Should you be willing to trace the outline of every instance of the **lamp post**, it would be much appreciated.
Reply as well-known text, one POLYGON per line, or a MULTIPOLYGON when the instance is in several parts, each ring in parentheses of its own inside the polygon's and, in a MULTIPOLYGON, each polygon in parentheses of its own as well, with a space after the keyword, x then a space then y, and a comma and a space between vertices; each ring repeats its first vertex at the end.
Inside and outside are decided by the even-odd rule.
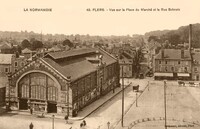
POLYGON ((52 115, 52 129, 54 129, 54 117, 56 116, 52 115))
POLYGON ((167 115, 166 102, 166 81, 164 81, 164 103, 165 117, 165 129, 167 129, 167 115))
POLYGON ((123 128, 123 124, 124 114, 124 77, 123 64, 122 65, 122 116, 121 125, 123 128))
POLYGON ((138 107, 137 102, 137 90, 136 93, 136 107, 138 107))

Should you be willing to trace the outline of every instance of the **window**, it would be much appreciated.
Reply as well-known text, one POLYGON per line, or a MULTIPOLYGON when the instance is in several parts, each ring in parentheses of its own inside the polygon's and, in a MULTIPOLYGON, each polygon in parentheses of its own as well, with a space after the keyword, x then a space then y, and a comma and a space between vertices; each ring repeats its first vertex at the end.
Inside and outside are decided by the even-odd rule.
POLYGON ((159 61, 159 64, 161 64, 161 61, 159 61))
POLYGON ((167 64, 167 61, 165 61, 165 64, 167 64))
POLYGON ((168 71, 166 66, 165 69, 166 73, 168 71))
POLYGON ((188 70, 186 66, 185 68, 185 72, 188 72, 188 70))
POLYGON ((198 72, 198 68, 196 66, 194 69, 194 72, 198 72))
POLYGON ((174 71, 174 67, 171 67, 171 71, 173 72, 174 71))
POLYGON ((20 91, 19 91, 20 93, 20 97, 25 98, 29 98, 29 86, 25 84, 22 84, 20 87, 20 91))
POLYGON ((178 64, 180 64, 180 61, 178 61, 178 64))
POLYGON ((14 65, 16 68, 18 66, 18 62, 15 62, 14 65))
POLYGON ((9 70, 6 66, 5 71, 7 74, 9 71, 9 70))
POLYGON ((21 62, 21 67, 25 66, 24 65, 24 62, 21 62))

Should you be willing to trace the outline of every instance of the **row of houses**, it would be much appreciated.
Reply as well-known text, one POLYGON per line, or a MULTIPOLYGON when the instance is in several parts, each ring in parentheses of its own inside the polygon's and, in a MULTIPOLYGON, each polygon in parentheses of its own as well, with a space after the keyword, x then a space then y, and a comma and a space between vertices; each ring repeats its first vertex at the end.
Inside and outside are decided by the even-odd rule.
POLYGON ((65 51, 51 52, 47 53, 44 57, 40 58, 35 58, 28 62, 24 63, 24 65, 21 65, 23 61, 18 59, 13 55, 12 56, 11 62, 2 68, 5 73, 5 76, 8 77, 8 81, 6 85, 6 101, 7 107, 9 107, 13 110, 27 110, 32 107, 36 111, 47 113, 64 113, 70 116, 76 116, 80 110, 94 101, 98 99, 109 92, 115 92, 115 88, 120 86, 119 81, 119 64, 118 60, 107 52, 99 48, 85 48, 83 49, 77 49, 65 51), (10 71, 5 69, 10 66, 10 71))
POLYGON ((134 62, 133 60, 136 52, 136 48, 131 46, 127 44, 125 44, 121 46, 115 46, 107 48, 106 51, 108 52, 117 58, 118 58, 120 66, 120 77, 131 78, 133 78, 135 76, 135 72, 133 66, 134 68, 134 62))
POLYGON ((7 84, 8 86, 8 74, 13 73, 17 71, 21 68, 25 66, 29 61, 23 56, 22 55, 18 57, 14 54, 2 54, 1 52, 0 57, 0 93, 1 91, 0 98, 0 105, 5 105, 5 93, 6 89, 5 91, 7 84))
POLYGON ((161 49, 159 53, 155 56, 154 65, 154 78, 157 79, 162 79, 189 80, 193 80, 198 81, 200 80, 199 75, 200 77, 200 53, 198 52, 187 50, 181 49, 183 50, 177 49, 161 49))

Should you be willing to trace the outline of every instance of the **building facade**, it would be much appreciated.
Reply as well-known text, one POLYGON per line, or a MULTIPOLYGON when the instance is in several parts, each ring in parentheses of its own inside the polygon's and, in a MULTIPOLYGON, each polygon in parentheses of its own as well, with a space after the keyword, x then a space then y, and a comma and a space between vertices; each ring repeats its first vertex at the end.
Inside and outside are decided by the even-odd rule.
POLYGON ((0 44, 0 53, 5 54, 9 54, 13 53, 13 47, 10 43, 4 42, 0 44))
POLYGON ((192 66, 192 62, 191 55, 189 50, 169 49, 163 49, 155 56, 154 69, 154 78, 157 79, 178 79, 191 80, 192 66))
POLYGON ((133 73, 133 59, 121 59, 123 60, 119 60, 120 68, 120 77, 131 78, 132 78, 134 74, 133 73))
POLYGON ((196 81, 200 81, 200 52, 196 52, 192 54, 193 59, 192 72, 192 80, 196 81))
POLYGON ((7 105, 9 105, 12 110, 29 110, 27 109, 32 108, 36 111, 47 113, 64 113, 70 116, 76 116, 78 112, 91 103, 103 95, 111 91, 114 92, 114 89, 119 86, 119 66, 117 60, 105 51, 101 49, 96 49, 93 48, 89 49, 81 49, 48 53, 45 57, 37 59, 26 65, 22 68, 13 74, 9 78, 9 86, 5 89, 7 90, 6 99, 7 105))
POLYGON ((8 73, 12 71, 12 61, 14 60, 15 56, 12 54, 0 54, 0 106, 4 105, 5 103, 5 91, 6 87, 8 84, 8 77, 7 79, 8 73))

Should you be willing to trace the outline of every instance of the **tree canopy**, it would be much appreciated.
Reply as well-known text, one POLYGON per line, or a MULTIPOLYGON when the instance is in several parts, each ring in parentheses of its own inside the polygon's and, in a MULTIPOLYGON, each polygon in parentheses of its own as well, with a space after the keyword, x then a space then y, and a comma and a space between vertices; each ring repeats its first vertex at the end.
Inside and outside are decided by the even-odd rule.
POLYGON ((30 48, 31 47, 31 43, 26 39, 25 39, 21 42, 21 46, 24 50, 24 48, 30 48))
POLYGON ((62 43, 63 47, 64 46, 68 45, 70 48, 74 47, 73 43, 68 39, 65 39, 62 43))
POLYGON ((37 50, 35 49, 42 48, 43 47, 43 43, 41 41, 37 40, 36 40, 32 42, 32 50, 37 50))
MULTIPOLYGON (((149 32, 148 35, 149 36, 148 41, 149 43, 151 40, 155 40, 159 39, 158 42, 160 43, 164 43, 167 39, 171 45, 177 46, 178 44, 189 43, 189 26, 187 25, 188 26, 183 26, 178 28, 177 30, 159 31, 149 32)), ((192 47, 196 48, 200 48, 200 24, 192 24, 192 47)))

